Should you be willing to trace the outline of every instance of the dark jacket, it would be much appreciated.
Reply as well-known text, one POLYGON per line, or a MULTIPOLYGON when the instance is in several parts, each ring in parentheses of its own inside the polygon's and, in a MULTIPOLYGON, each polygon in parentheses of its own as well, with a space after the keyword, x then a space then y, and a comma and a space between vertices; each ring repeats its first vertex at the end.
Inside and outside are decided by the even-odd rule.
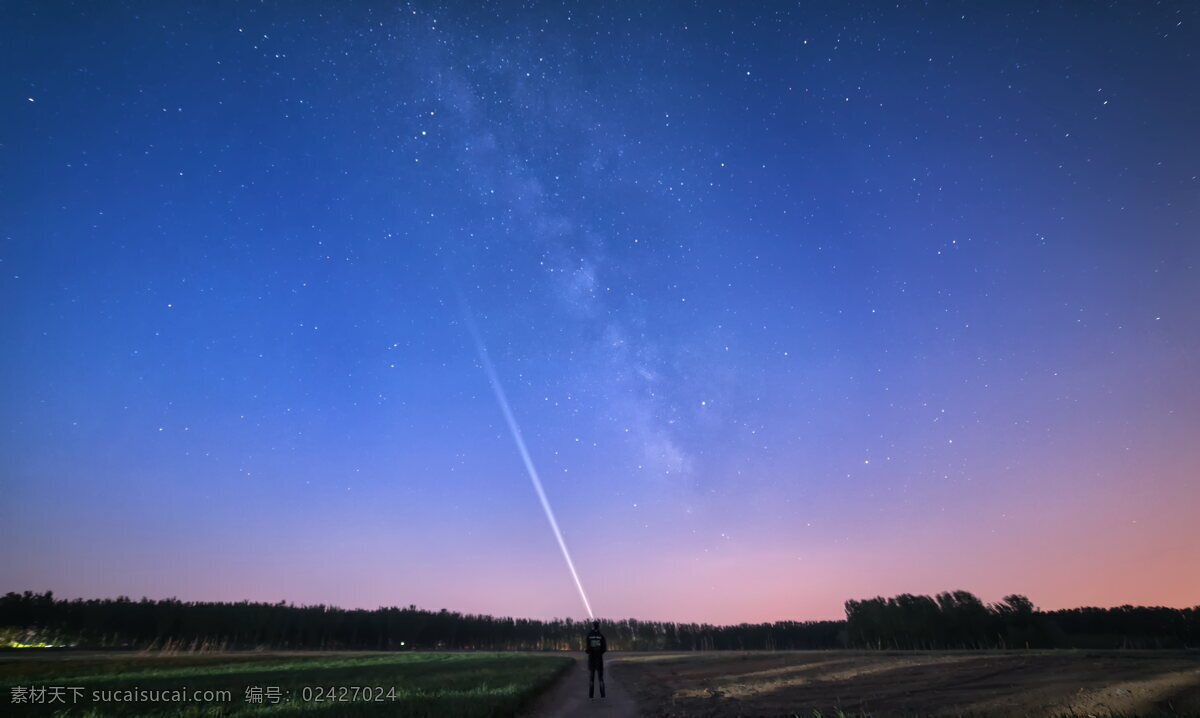
POLYGON ((597 630, 592 630, 587 635, 585 642, 585 649, 590 661, 599 661, 607 649, 607 643, 605 637, 597 630))

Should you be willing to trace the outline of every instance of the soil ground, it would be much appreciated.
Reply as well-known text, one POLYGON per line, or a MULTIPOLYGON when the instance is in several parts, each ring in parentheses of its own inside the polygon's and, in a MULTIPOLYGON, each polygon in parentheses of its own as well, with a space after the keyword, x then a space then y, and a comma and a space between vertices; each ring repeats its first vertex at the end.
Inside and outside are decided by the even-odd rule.
POLYGON ((573 718, 577 716, 602 716, 606 718, 624 718, 645 715, 639 708, 629 693, 628 670, 620 661, 605 660, 606 698, 600 698, 598 684, 593 699, 588 697, 588 674, 586 658, 578 655, 574 666, 565 673, 551 689, 541 696, 528 715, 538 718, 573 718))
POLYGON ((891 716, 938 715, 969 716, 1019 716, 1200 715, 1200 653, 1135 651, 1121 652, 916 652, 896 653, 832 652, 730 652, 691 654, 610 654, 611 686, 626 691, 636 704, 636 715, 679 716, 813 716, 815 710, 828 717, 840 710, 850 715, 891 716))
MULTIPOLYGON (((1200 652, 1162 651, 861 652, 857 651, 813 651, 807 652, 610 653, 606 657, 607 698, 587 699, 587 672, 582 653, 566 654, 576 662, 522 714, 539 718, 550 716, 805 716, 871 716, 876 718, 926 716, 1200 716, 1200 652)), ((245 663, 248 671, 259 663, 289 656, 311 660, 379 657, 376 653, 239 653, 168 656, 136 653, 40 652, 0 655, 0 674, 16 682, 39 683, 54 675, 143 671, 150 668, 201 668, 214 663, 245 663)), ((0 713, 4 712, 8 696, 0 696, 0 713)), ((360 676, 358 669, 347 668, 349 675, 360 676)))

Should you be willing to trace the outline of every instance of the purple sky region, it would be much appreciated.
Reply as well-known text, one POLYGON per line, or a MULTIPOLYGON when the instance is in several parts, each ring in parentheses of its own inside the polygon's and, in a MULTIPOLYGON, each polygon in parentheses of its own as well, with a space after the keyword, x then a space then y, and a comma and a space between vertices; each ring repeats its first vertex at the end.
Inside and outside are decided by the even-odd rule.
POLYGON ((847 598, 967 589, 989 602, 1020 592, 1042 607, 1200 604, 1200 442, 1200 138, 1200 8, 1193 4, 551 3, 12 3, 0 11, 1 58, 0 409, 0 591, 51 590, 61 596, 320 602, 350 607, 399 605, 529 617, 587 616, 480 362, 458 296, 469 305, 597 616, 716 622, 837 618, 847 598))

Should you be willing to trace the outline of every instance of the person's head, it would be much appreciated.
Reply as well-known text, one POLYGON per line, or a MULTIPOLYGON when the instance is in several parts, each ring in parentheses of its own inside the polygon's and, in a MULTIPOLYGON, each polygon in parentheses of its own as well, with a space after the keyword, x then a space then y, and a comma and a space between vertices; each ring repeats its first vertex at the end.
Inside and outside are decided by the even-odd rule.
POLYGON ((599 630, 600 623, 596 620, 595 619, 592 623, 592 629, 595 630, 599 630))

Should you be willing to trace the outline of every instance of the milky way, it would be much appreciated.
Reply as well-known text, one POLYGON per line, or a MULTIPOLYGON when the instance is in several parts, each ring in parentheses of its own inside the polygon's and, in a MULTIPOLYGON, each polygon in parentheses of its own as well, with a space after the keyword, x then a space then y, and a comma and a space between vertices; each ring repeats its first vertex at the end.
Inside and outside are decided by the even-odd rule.
POLYGON ((0 590, 54 590, 55 594, 403 605, 509 615, 583 617, 463 318, 454 287, 472 307, 558 524, 598 615, 721 622, 839 617, 845 598, 966 589, 989 601, 1020 592, 1042 606, 1196 603, 1200 574, 1187 570, 1200 548, 1200 381, 1200 216, 1200 9, 1189 3, 934 5, 831 3, 226 4, 9 2, 2 24, 0 308, 2 353, 0 590))

